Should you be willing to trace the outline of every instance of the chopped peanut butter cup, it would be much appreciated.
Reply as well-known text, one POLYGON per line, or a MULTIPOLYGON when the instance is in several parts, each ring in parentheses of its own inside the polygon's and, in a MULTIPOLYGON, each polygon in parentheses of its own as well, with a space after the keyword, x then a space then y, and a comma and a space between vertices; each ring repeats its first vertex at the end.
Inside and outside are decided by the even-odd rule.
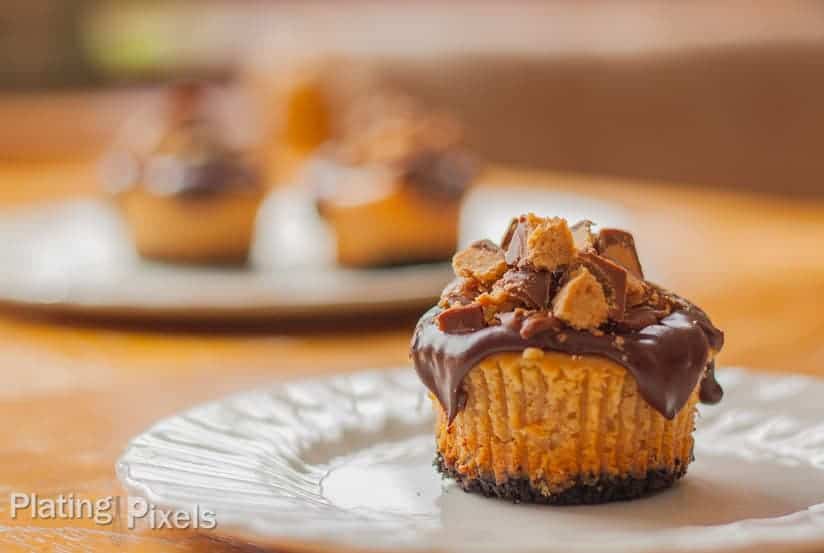
POLYGON ((634 239, 632 235, 625 231, 617 229, 607 228, 600 231, 596 239, 596 247, 599 253, 604 257, 611 260, 624 267, 639 279, 643 279, 643 273, 636 249, 634 239))

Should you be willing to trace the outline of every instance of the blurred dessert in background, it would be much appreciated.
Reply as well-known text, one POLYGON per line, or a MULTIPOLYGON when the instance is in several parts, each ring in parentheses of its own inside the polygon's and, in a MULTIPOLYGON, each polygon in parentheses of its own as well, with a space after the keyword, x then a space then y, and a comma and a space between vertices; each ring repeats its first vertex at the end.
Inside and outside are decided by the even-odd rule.
POLYGON ((331 226, 336 238, 338 263, 345 266, 364 267, 428 262, 448 259, 457 244, 460 206, 462 197, 478 172, 477 162, 462 146, 461 126, 449 115, 427 111, 407 96, 382 92, 367 96, 350 108, 341 124, 342 134, 340 138, 324 145, 306 168, 305 179, 316 195, 318 212, 331 226))
POLYGON ((268 172, 273 182, 283 182, 291 180, 302 166, 321 145, 342 135, 349 110, 363 98, 369 98, 377 93, 377 83, 364 64, 331 55, 316 54, 283 58, 274 54, 262 67, 250 66, 243 71, 241 81, 249 93, 258 110, 263 130, 262 144, 269 165, 268 172))
POLYGON ((253 236, 257 211, 265 192, 259 167, 251 154, 253 142, 251 128, 243 124, 242 107, 225 91, 192 82, 176 84, 150 113, 138 114, 126 128, 122 138, 104 162, 104 179, 108 190, 113 194, 132 233, 138 251, 143 257, 171 262, 215 264, 238 264, 246 261, 253 236))

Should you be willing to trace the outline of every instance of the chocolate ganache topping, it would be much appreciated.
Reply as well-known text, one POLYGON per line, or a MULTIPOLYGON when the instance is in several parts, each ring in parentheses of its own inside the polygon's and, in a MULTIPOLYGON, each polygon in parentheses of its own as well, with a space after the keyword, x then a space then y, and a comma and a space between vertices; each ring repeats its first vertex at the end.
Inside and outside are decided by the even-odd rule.
POLYGON ((514 219, 500 247, 488 240, 476 242, 452 258, 457 278, 444 291, 439 304, 428 311, 418 322, 412 342, 411 356, 420 379, 438 399, 451 421, 462 407, 461 387, 464 377, 478 363, 491 354, 537 348, 577 355, 598 355, 624 366, 636 379, 641 396, 665 417, 672 419, 686 403, 699 382, 699 399, 706 403, 720 402, 723 392, 714 375, 714 355, 723 347, 723 335, 698 306, 645 280, 631 234, 615 229, 603 229, 596 235, 591 231, 592 223, 585 220, 571 227, 561 218, 543 218, 530 214, 514 219))
POLYGON ((247 161, 238 153, 215 148, 202 151, 183 151, 172 154, 151 156, 144 164, 143 181, 144 186, 155 194, 189 198, 204 198, 228 191, 256 191, 260 189, 261 176, 256 167, 247 161))

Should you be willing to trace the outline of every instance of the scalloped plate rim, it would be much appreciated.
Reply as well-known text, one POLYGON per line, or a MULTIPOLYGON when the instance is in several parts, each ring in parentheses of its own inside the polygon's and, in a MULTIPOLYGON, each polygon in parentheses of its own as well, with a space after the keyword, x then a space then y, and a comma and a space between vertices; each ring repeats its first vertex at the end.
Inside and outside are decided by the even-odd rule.
MULTIPOLYGON (((737 551, 760 546, 759 551, 782 551, 791 546, 794 551, 820 550, 824 545, 824 491, 820 503, 783 516, 762 518, 749 518, 719 525, 702 527, 690 526, 656 531, 646 539, 628 538, 622 541, 611 538, 611 551, 651 551, 660 549, 665 538, 668 551, 722 552, 737 551), (776 524, 788 524, 781 533, 776 533, 776 524), (818 523, 810 517, 821 518, 818 523), (696 541, 696 532, 702 533, 696 541)), ((225 511, 220 516, 220 523, 216 531, 204 533, 213 537, 235 539, 266 547, 280 547, 292 550, 374 551, 381 550, 404 551, 454 551, 456 548, 440 548, 430 542, 395 544, 380 541, 369 544, 363 539, 339 538, 332 529, 320 533, 316 528, 303 534, 272 531, 269 522, 261 516, 249 518, 248 512, 227 515, 225 511)), ((382 369, 279 381, 267 386, 243 392, 237 392, 223 398, 203 403, 161 420, 132 440, 116 463, 117 476, 129 493, 147 499, 151 504, 165 508, 191 509, 194 504, 169 499, 168 495, 157 491, 149 484, 134 477, 131 470, 132 459, 143 438, 165 429, 172 421, 233 402, 244 402, 256 394, 282 391, 287 386, 318 385, 351 378, 366 377, 384 381, 398 376, 407 377, 411 369, 406 367, 398 369, 382 369)), ((824 379, 796 373, 788 374, 725 367, 721 372, 733 381, 752 380, 796 381, 796 386, 809 382, 824 388, 824 379)), ((545 543, 528 546, 522 545, 507 549, 500 546, 475 547, 471 550, 529 552, 548 551, 545 543)), ((586 552, 603 550, 604 543, 596 540, 565 544, 563 551, 586 552)))

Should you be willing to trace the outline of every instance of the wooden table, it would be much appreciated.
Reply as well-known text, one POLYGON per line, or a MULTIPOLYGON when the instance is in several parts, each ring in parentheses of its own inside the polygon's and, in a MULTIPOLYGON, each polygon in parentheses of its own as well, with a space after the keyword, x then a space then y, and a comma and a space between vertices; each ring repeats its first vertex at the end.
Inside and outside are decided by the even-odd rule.
MULTIPOLYGON (((364 329, 351 322, 322 328, 219 330, 155 329, 73 323, 29 318, 9 312, 0 314, 0 362, 3 378, 0 403, 0 497, 12 492, 38 493, 42 497, 64 494, 92 498, 123 493, 114 476, 113 463, 130 438, 159 418, 196 403, 279 378, 407 364, 408 338, 414 321, 408 317, 374 323, 364 329)), ((793 371, 824 375, 824 203, 738 196, 704 189, 602 179, 497 170, 488 175, 489 182, 528 183, 606 200, 628 210, 646 267, 664 284, 699 302, 727 332, 727 345, 720 359, 723 365, 741 365, 760 370, 793 371)), ((0 498, 0 551, 183 552, 256 550, 245 544, 218 543, 185 531, 127 531, 121 523, 101 527, 88 520, 71 521, 11 520, 7 497, 0 498)), ((36 167, 0 165, 0 203, 8 205, 95 190, 88 166, 36 167)))

